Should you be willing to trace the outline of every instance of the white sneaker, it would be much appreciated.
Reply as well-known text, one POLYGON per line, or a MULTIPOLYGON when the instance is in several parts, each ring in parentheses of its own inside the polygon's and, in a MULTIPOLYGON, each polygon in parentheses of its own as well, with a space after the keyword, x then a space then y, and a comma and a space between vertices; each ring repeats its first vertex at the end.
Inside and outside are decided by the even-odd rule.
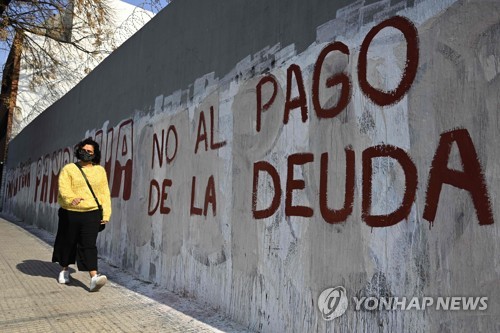
POLYGON ((105 285, 107 281, 107 276, 98 274, 91 278, 90 287, 90 292, 96 292, 105 285))
POLYGON ((61 284, 68 284, 70 281, 69 270, 64 270, 59 273, 58 282, 61 284))

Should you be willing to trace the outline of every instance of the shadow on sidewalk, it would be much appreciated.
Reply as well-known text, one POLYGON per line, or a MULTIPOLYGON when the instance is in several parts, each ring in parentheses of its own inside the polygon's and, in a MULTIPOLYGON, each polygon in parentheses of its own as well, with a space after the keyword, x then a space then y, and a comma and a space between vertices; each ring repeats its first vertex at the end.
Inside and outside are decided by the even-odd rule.
MULTIPOLYGON (((108 263, 99 256, 99 266, 103 268, 106 273, 108 280, 124 287, 129 290, 140 294, 160 303, 168 306, 195 319, 224 332, 254 332, 231 320, 223 314, 220 313, 218 309, 198 303, 195 299, 174 293, 162 288, 158 288, 152 283, 134 278, 130 273, 108 263)), ((54 279, 56 284, 60 266, 49 261, 33 260, 26 260, 17 265, 17 269, 21 272, 28 275, 45 277, 54 279)), ((14 219, 7 217, 0 213, 0 217, 5 219, 25 230, 47 246, 51 248, 54 242, 55 236, 47 231, 14 219)), ((89 287, 77 279, 73 278, 68 286, 82 287, 88 291, 89 287)), ((70 267, 70 272, 72 273, 76 271, 70 267)))
MULTIPOLYGON (((38 276, 53 279, 55 283, 58 283, 57 279, 60 271, 60 267, 58 265, 51 262, 38 260, 24 260, 23 262, 16 265, 17 269, 24 274, 32 276, 38 276)), ((68 286, 79 287, 83 288, 87 290, 90 289, 85 284, 78 280, 72 277, 68 286)), ((69 268, 70 274, 77 272, 73 268, 69 268)))

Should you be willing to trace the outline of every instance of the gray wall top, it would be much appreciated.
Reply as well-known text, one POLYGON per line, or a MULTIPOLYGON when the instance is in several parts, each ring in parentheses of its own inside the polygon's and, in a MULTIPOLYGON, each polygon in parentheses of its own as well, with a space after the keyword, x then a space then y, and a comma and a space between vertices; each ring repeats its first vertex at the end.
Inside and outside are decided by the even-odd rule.
POLYGON ((155 97, 161 94, 167 95, 179 89, 185 89, 198 78, 213 71, 216 77, 223 77, 242 59, 266 47, 279 43, 283 46, 294 44, 298 53, 315 41, 317 27, 334 17, 337 10, 349 4, 353 0, 342 0, 336 1, 322 0, 312 3, 301 0, 184 0, 173 2, 160 12, 146 25, 107 58, 89 75, 24 129, 9 145, 8 166, 14 166, 21 162, 49 153, 61 147, 73 145, 81 139, 87 129, 100 128, 107 119, 113 125, 137 111, 146 111, 152 108, 152 103, 146 106, 144 101, 154 101, 155 97), (74 126, 60 126, 68 123, 74 126))

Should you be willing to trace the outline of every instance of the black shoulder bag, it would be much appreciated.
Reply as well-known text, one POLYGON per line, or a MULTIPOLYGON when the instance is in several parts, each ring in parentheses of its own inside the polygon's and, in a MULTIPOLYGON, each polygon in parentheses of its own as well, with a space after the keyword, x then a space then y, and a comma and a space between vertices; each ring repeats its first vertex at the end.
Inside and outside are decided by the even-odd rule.
MULTIPOLYGON (((90 191, 94 198, 97 204, 100 215, 100 219, 102 222, 103 216, 103 209, 96 196, 85 174, 82 169, 82 168, 78 163, 74 163, 79 169, 83 176, 90 190, 90 191)), ((100 224, 99 231, 99 232, 105 229, 105 224, 100 224)))

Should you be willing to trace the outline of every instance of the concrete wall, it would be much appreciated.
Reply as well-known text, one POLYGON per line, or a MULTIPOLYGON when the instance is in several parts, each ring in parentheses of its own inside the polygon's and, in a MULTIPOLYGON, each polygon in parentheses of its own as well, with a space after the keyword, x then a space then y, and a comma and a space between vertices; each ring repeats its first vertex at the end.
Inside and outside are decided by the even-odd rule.
POLYGON ((499 175, 500 156, 495 140, 499 132, 500 4, 496 1, 234 1, 183 0, 172 3, 104 62, 91 75, 19 134, 9 146, 8 179, 3 201, 4 211, 55 233, 56 227, 56 179, 61 166, 72 160, 71 146, 89 134, 101 142, 113 199, 113 219, 98 239, 101 256, 145 279, 217 307, 251 329, 267 332, 499 331, 499 175), (370 310, 372 303, 364 303, 358 311, 352 297, 488 297, 486 309, 449 311, 430 306, 423 310, 370 310), (345 315, 326 321, 328 310, 343 310, 320 298, 324 289, 343 285, 350 301, 345 315))

